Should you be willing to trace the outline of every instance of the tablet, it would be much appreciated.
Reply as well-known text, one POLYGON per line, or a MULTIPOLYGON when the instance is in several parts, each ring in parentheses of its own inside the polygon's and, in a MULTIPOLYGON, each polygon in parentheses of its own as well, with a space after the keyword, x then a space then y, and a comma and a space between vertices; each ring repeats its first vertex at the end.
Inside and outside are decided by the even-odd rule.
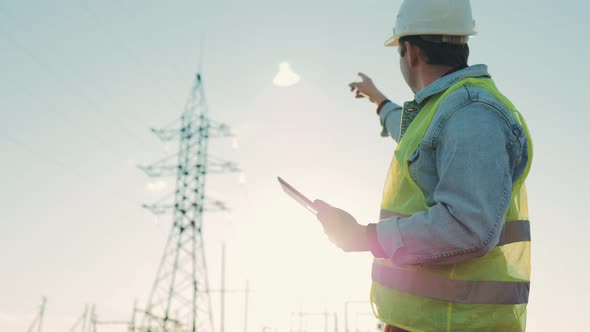
POLYGON ((306 208, 316 216, 318 212, 313 205, 312 201, 298 191, 280 177, 278 177, 278 180, 282 187, 285 192, 295 200, 306 208))

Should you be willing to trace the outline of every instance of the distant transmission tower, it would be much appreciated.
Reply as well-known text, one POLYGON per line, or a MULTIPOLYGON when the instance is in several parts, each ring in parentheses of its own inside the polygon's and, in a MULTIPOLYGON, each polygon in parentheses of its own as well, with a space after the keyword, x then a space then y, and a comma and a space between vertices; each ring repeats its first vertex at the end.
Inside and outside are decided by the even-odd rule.
POLYGON ((87 332, 87 324, 91 317, 90 315, 91 313, 89 310, 88 305, 86 305, 84 311, 84 313, 76 320, 74 324, 68 331, 71 332, 87 332))
POLYGON ((43 296, 41 304, 38 312, 30 326, 27 332, 42 332, 43 322, 47 300, 47 298, 43 296))
POLYGON ((208 156, 208 139, 214 137, 232 137, 227 125, 213 123, 208 117, 201 76, 198 72, 195 76, 194 84, 179 121, 163 129, 151 129, 162 141, 179 140, 179 149, 177 153, 148 166, 139 166, 149 177, 156 177, 176 174, 176 189, 173 193, 154 204, 143 206, 156 214, 163 214, 172 209, 173 223, 156 276, 141 323, 134 328, 138 331, 157 332, 164 331, 182 331, 203 332, 214 331, 211 302, 203 240, 203 211, 208 210, 227 210, 223 202, 208 200, 205 196, 205 182, 207 173, 238 172, 236 164, 219 160, 208 156), (174 202, 165 202, 173 197, 174 202), (170 164, 176 158, 176 164, 170 164))

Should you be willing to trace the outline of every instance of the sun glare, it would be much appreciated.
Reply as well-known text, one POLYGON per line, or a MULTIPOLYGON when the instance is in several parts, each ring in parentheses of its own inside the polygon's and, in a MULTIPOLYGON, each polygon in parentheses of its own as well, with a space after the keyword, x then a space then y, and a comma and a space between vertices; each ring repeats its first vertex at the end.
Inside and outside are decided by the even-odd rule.
POLYGON ((284 87, 288 87, 292 86, 296 84, 300 81, 300 76, 296 73, 293 70, 288 62, 281 62, 279 65, 279 71, 274 78, 273 83, 275 86, 284 87))

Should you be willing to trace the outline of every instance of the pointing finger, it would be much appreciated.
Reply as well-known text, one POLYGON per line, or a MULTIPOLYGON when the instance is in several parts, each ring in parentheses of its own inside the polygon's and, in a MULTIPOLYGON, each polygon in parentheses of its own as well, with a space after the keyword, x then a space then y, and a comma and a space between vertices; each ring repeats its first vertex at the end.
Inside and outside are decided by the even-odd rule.
POLYGON ((363 73, 359 72, 358 74, 363 80, 364 81, 368 81, 371 79, 368 76, 363 73))

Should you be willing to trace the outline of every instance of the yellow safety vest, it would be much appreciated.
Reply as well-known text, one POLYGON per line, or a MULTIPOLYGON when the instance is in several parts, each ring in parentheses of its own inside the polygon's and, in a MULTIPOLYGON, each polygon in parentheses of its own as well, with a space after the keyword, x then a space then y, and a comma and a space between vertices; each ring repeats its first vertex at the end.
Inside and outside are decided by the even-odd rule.
POLYGON ((491 92, 511 113, 524 130, 528 140, 529 154, 526 169, 513 185, 510 204, 505 216, 500 242, 484 256, 456 264, 399 266, 389 259, 374 258, 372 275, 371 302, 376 316, 385 323, 414 332, 455 331, 524 331, 526 324, 526 311, 530 281, 530 224, 528 218, 527 195, 524 183, 532 163, 532 141, 525 121, 509 100, 500 93, 491 78, 466 78, 458 82, 439 95, 431 97, 410 125, 396 148, 385 185, 381 208, 381 220, 393 216, 409 216, 429 209, 425 197, 410 175, 407 160, 420 145, 439 105, 449 94, 464 85, 480 86, 491 92))

